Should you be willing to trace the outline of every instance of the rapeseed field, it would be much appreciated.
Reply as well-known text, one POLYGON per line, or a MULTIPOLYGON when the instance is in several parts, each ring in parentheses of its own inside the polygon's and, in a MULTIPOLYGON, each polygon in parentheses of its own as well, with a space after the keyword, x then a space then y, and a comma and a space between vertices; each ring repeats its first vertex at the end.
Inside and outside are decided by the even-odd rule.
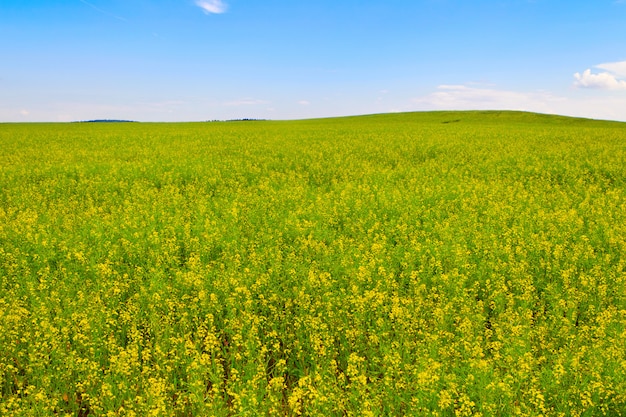
POLYGON ((363 416, 390 415, 445 416, 626 416, 626 124, 514 112, 438 112, 394 114, 318 120, 149 124, 0 124, 0 416, 363 416))

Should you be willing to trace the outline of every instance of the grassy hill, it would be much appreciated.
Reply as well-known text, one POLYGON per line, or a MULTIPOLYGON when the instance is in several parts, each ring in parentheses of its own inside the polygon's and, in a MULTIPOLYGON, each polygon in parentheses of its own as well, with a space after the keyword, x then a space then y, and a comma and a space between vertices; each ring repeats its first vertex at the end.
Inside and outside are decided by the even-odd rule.
POLYGON ((211 123, 10 124, 0 126, 0 415, 321 415, 623 415, 626 408, 626 144, 626 124, 519 112, 422 112, 308 120, 211 123))

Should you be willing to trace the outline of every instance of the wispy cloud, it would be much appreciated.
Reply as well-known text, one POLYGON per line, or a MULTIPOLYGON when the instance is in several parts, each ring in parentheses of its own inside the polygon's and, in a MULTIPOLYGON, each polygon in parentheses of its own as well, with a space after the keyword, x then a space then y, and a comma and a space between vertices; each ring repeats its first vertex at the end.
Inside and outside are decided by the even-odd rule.
POLYGON ((203 10, 207 14, 220 14, 225 13, 227 9, 227 5, 221 0, 198 0, 194 3, 203 10))
POLYGON ((491 88, 475 87, 464 85, 440 85, 435 92, 423 97, 412 99, 414 103, 426 109, 438 109, 473 110, 485 109, 508 110, 529 110, 549 112, 551 103, 563 100, 544 91, 532 92, 522 92, 502 90, 491 88))
POLYGON ((244 98, 242 99, 236 100, 224 103, 225 106, 239 106, 256 105, 269 104, 269 102, 265 100, 256 99, 252 98, 244 98))
POLYGON ((78 0, 82 3, 90 7, 97 12, 125 22, 128 20, 124 18, 111 13, 104 10, 84 0, 78 0))
POLYGON ((626 121, 626 96, 621 95, 573 96, 560 96, 547 91, 516 91, 499 89, 495 86, 476 86, 469 84, 462 85, 441 85, 434 91, 424 96, 412 99, 411 107, 399 109, 403 111, 416 110, 517 110, 567 115, 572 116, 626 121))
POLYGON ((616 62, 600 64, 595 66, 596 68, 603 69, 618 76, 622 78, 626 77, 626 61, 619 61, 621 62, 616 62))
POLYGON ((574 86, 580 88, 588 88, 608 90, 621 90, 626 89, 626 66, 626 61, 620 61, 622 62, 605 63, 594 66, 594 67, 605 71, 597 73, 592 73, 591 69, 587 69, 581 73, 578 72, 574 74, 574 86))
POLYGON ((301 105, 306 106, 310 105, 310 102, 307 100, 302 100, 298 101, 298 104, 301 105))

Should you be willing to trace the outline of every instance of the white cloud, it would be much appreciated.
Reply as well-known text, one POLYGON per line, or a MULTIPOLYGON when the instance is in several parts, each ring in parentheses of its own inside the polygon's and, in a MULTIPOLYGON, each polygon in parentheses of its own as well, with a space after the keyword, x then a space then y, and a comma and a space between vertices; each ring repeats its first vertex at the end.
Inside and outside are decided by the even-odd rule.
POLYGON ((594 66, 597 68, 603 69, 617 76, 618 77, 622 78, 626 77, 626 61, 621 61, 619 62, 607 63, 601 64, 594 66))
POLYGON ((582 74, 578 72, 574 74, 574 86, 580 88, 586 88, 608 90, 621 90, 626 89, 626 66, 626 61, 621 61, 619 62, 605 63, 593 66, 597 68, 605 71, 597 73, 592 73, 591 69, 585 70, 582 74))
POLYGON ((28 110, 24 109, 22 109, 19 113, 21 114, 19 115, 26 116, 30 115, 30 112, 28 110))
POLYGON ((617 90, 626 89, 626 81, 618 79, 616 76, 608 72, 603 72, 596 74, 592 73, 590 69, 586 69, 582 74, 578 73, 578 72, 574 74, 575 81, 574 86, 581 88, 589 88, 609 90, 617 90))
POLYGON ((225 13, 227 9, 227 5, 221 0, 198 0, 194 3, 203 10, 207 14, 220 14, 225 13))
POLYGON ((299 103, 298 104, 305 106, 310 105, 310 102, 307 100, 301 100, 297 102, 299 103))

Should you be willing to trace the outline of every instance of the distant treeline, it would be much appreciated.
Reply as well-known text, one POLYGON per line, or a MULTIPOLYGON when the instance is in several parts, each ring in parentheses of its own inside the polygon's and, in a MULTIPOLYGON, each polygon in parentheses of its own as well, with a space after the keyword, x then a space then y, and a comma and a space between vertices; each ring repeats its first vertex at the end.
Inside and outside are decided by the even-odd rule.
POLYGON ((247 121, 264 121, 268 119, 245 118, 240 118, 242 119, 229 119, 224 121, 228 122, 232 122, 247 121))

